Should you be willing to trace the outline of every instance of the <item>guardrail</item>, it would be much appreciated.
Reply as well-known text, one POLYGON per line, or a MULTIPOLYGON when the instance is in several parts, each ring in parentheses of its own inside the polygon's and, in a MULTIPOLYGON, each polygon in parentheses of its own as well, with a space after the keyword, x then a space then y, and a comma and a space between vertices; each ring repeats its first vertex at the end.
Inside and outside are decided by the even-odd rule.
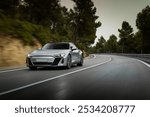
POLYGON ((150 59, 150 54, 126 54, 122 53, 119 55, 126 56, 137 57, 142 58, 146 58, 150 59))
POLYGON ((150 54, 134 54, 120 53, 108 53, 112 55, 125 56, 139 59, 148 63, 150 63, 150 54))

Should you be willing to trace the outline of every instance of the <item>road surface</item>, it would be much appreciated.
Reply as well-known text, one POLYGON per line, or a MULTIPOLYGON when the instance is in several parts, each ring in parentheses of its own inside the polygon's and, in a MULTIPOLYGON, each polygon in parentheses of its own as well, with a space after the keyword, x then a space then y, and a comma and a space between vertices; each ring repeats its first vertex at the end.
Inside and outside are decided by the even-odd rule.
POLYGON ((125 100, 146 100, 150 99, 150 66, 136 59, 121 56, 109 55, 96 55, 91 58, 86 58, 84 62, 84 66, 81 67, 75 66, 68 70, 63 68, 41 68, 32 71, 27 68, 23 69, 19 69, 11 71, 0 71, 0 99, 9 99, 16 100, 14 99, 23 100, 21 99, 39 100, 43 99, 50 100, 79 100, 77 99, 84 100, 125 100))

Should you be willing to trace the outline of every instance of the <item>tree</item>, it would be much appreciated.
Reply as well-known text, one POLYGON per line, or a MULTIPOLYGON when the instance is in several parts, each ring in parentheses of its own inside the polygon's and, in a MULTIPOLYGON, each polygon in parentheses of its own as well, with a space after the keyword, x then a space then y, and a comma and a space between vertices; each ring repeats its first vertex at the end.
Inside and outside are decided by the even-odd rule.
MULTIPOLYGON (((32 36, 35 37, 39 36, 38 37, 45 37, 48 33, 48 37, 50 37, 52 41, 72 41, 76 43, 80 49, 87 51, 90 46, 94 41, 96 37, 96 32, 97 28, 102 24, 96 20, 99 18, 96 15, 96 8, 91 0, 71 0, 75 2, 75 4, 74 8, 69 11, 66 7, 62 7, 60 4, 60 0, 0 0, 0 17, 4 17, 4 16, 8 17, 5 19, 13 20, 17 22, 12 25, 15 27, 19 27, 16 32, 21 32, 22 35, 22 32, 18 29, 20 28, 25 28, 27 31, 27 33, 30 32, 30 37, 32 40, 32 36), (37 34, 36 32, 41 32, 39 31, 46 28, 46 33, 43 33, 44 32, 45 31, 41 31, 42 33, 43 34, 37 34), (27 22, 33 24, 33 27, 27 24, 27 22), (22 20, 23 24, 20 23, 22 20), (39 28, 42 27, 44 28, 39 28)), ((42 41, 42 39, 44 40, 45 39, 41 38, 42 41)))
POLYGON ((140 13, 138 13, 136 21, 136 25, 138 29, 139 29, 143 36, 143 46, 142 44, 143 52, 146 53, 150 53, 150 48, 149 50, 150 46, 150 6, 145 7, 140 13))
POLYGON ((107 40, 107 45, 106 43, 107 49, 107 51, 114 53, 117 52, 118 48, 117 41, 117 37, 115 35, 111 35, 109 38, 109 40, 107 40))
POLYGON ((95 49, 96 47, 96 52, 101 53, 107 52, 106 51, 106 46, 105 48, 106 42, 106 41, 102 35, 99 40, 98 38, 98 42, 96 44, 95 49))
POLYGON ((20 0, 0 0, 0 10, 4 10, 2 11, 6 14, 14 17, 18 6, 19 6, 20 2, 20 0))
POLYGON ((133 48, 135 47, 132 46, 133 40, 133 35, 134 37, 133 33, 133 29, 129 24, 128 22, 124 21, 123 20, 122 27, 121 29, 118 29, 119 33, 120 40, 119 41, 120 46, 121 44, 122 49, 122 53, 127 52, 125 53, 129 53, 132 49, 133 48))
POLYGON ((90 0, 71 0, 75 2, 74 12, 73 10, 72 13, 72 17, 74 17, 72 21, 72 25, 74 26, 74 36, 75 34, 74 39, 75 37, 74 42, 77 43, 77 42, 83 45, 84 45, 84 47, 88 48, 90 44, 94 43, 94 41, 96 37, 96 30, 101 24, 100 22, 96 22, 96 21, 98 18, 99 17, 95 15, 96 13, 96 7, 94 7, 94 3, 90 0))
POLYGON ((143 37, 141 32, 139 31, 135 33, 134 38, 134 48, 136 53, 143 53, 142 48, 143 43, 142 45, 142 43, 143 37))
POLYGON ((28 12, 29 16, 28 15, 29 19, 28 20, 33 23, 38 24, 44 25, 45 26, 50 27, 50 28, 55 30, 57 26, 58 26, 60 21, 62 17, 61 16, 61 8, 59 2, 59 0, 25 0, 26 4, 26 11, 28 12))
POLYGON ((42 25, 49 28, 51 33, 53 34, 53 40, 56 41, 69 41, 71 37, 70 36, 70 32, 68 20, 69 15, 68 10, 66 7, 61 7, 60 2, 60 0, 29 0, 25 0, 25 4, 23 5, 22 10, 24 13, 26 10, 26 15, 24 15, 26 19, 27 20, 35 24, 42 25))

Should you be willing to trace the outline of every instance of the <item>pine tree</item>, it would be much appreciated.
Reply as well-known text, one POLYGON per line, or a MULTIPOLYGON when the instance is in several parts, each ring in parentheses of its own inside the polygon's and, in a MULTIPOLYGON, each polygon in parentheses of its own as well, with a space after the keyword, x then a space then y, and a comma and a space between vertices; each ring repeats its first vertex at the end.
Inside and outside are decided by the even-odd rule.
POLYGON ((94 7, 94 3, 90 0, 71 0, 75 2, 74 12, 73 10, 72 15, 74 18, 74 20, 72 21, 74 28, 74 42, 77 43, 77 42, 82 44, 83 45, 87 48, 90 44, 94 43, 94 41, 96 37, 96 30, 101 24, 100 22, 96 22, 96 21, 98 18, 98 16, 96 16, 96 7, 94 7))
POLYGON ((97 52, 100 53, 105 53, 106 51, 106 41, 102 35, 99 40, 98 38, 98 42, 96 43, 96 47, 95 47, 97 52))
POLYGON ((116 36, 112 34, 109 38, 109 40, 107 40, 107 45, 106 43, 107 47, 107 51, 114 53, 117 52, 118 49, 117 38, 116 36))
POLYGON ((143 38, 143 46, 142 44, 143 52, 146 53, 150 53, 150 6, 147 6, 147 7, 143 9, 140 13, 138 13, 136 21, 136 25, 138 29, 139 29, 142 34, 143 38))
POLYGON ((121 29, 118 29, 119 33, 120 40, 119 41, 120 46, 121 44, 122 49, 122 53, 125 53, 123 52, 128 53, 133 49, 131 48, 133 48, 135 47, 132 47, 133 39, 133 35, 134 37, 133 33, 133 29, 129 24, 128 22, 124 21, 123 20, 122 27, 121 29))
POLYGON ((28 11, 29 17, 29 21, 33 23, 40 24, 46 26, 51 27, 51 29, 55 29, 57 26, 61 18, 61 6, 60 8, 59 0, 25 0, 26 4, 26 10, 28 11))
POLYGON ((20 3, 20 0, 0 0, 0 10, 1 10, 6 14, 9 16, 14 17, 16 13, 16 11, 20 3))

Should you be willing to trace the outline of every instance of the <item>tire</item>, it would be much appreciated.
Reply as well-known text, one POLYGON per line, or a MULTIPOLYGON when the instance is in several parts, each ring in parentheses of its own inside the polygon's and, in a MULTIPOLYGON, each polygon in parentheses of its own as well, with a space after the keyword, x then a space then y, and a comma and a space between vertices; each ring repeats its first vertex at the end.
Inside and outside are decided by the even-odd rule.
POLYGON ((30 66, 29 69, 32 70, 36 70, 38 68, 36 67, 30 66))
POLYGON ((71 57, 72 56, 68 55, 67 60, 67 64, 66 68, 69 69, 71 68, 71 57))
POLYGON ((77 65, 79 66, 83 66, 83 57, 82 55, 80 61, 77 65))

